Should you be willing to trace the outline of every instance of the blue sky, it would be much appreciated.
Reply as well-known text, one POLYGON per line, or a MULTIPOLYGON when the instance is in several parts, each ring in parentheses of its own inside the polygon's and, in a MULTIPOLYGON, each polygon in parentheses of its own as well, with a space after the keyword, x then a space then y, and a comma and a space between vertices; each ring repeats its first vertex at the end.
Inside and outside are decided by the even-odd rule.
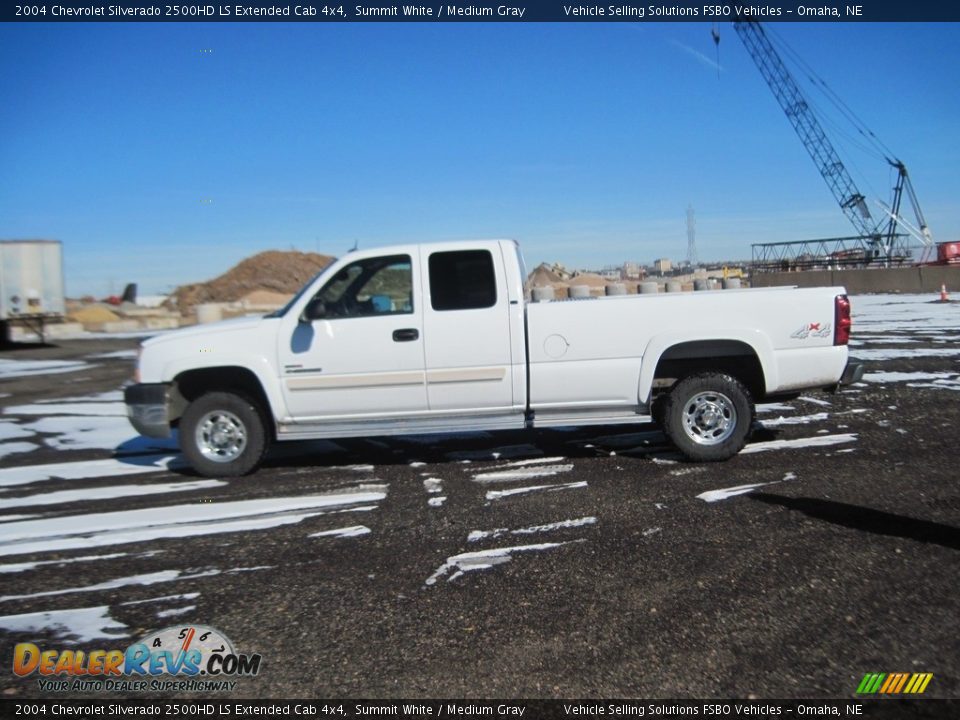
MULTIPOLYGON (((104 294, 137 280, 142 292, 163 292, 178 284, 207 279, 260 250, 293 248, 340 255, 350 247, 459 238, 510 237, 520 241, 529 266, 546 260, 587 267, 686 255, 686 205, 696 209, 698 250, 702 259, 749 258, 751 243, 853 234, 849 225, 728 22, 721 25, 719 79, 709 23, 419 23, 331 24, 215 23, 0 24, 0 238, 53 238, 63 240, 68 294, 104 294)), ((771 30, 807 61, 907 165, 936 240, 960 238, 960 41, 960 24, 778 23, 771 30)), ((830 130, 861 191, 887 201, 894 178, 882 161, 857 151, 830 130)))

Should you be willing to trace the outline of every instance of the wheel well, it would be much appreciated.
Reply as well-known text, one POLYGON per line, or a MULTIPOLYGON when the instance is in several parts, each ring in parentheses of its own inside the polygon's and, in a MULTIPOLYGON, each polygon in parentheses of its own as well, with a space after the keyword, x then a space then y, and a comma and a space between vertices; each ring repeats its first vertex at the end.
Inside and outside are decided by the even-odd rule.
POLYGON ((654 374, 653 395, 664 392, 677 382, 695 373, 706 371, 723 372, 736 378, 748 388, 755 400, 764 397, 766 386, 762 366, 756 353, 751 346, 743 342, 730 340, 708 340, 681 343, 670 347, 660 357, 654 374))
POLYGON ((171 417, 178 421, 188 404, 205 393, 213 391, 231 392, 245 396, 259 406, 266 421, 272 425, 273 420, 269 402, 259 380, 253 372, 246 368, 234 366, 206 368, 186 371, 176 376, 171 394, 171 417))

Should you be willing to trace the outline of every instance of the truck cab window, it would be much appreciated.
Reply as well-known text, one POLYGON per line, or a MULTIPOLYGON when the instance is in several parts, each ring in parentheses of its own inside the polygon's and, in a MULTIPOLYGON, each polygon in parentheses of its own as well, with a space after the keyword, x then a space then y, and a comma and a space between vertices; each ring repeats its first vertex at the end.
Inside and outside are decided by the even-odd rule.
POLYGON ((469 250, 465 251, 439 252, 431 254, 429 258, 429 272, 432 309, 439 311, 479 309, 494 306, 497 301, 496 278, 492 255, 488 250, 469 250))
POLYGON ((349 265, 338 272, 319 292, 311 303, 313 319, 330 319, 398 314, 409 314, 413 312, 411 259, 407 254, 363 259, 349 265))

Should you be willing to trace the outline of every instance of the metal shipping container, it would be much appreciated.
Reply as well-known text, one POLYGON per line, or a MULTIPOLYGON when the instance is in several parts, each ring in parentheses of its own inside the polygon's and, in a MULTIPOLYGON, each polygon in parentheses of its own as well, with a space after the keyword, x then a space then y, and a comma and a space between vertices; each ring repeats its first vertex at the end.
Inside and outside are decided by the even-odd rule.
POLYGON ((0 245, 0 321, 43 316, 49 319, 62 316, 65 310, 62 253, 61 241, 49 240, 1 240, 0 245))

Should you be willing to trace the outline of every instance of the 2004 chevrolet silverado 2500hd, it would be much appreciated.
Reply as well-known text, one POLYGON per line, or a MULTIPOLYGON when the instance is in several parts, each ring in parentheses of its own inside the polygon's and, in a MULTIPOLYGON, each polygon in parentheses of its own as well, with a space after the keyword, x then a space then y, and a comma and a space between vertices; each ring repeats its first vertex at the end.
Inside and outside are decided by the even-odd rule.
POLYGON ((499 240, 398 246, 350 253, 316 276, 282 309, 264 317, 244 318, 174 331, 144 341, 138 363, 138 383, 126 388, 125 399, 133 427, 148 437, 168 437, 175 426, 185 457, 201 475, 234 477, 256 469, 271 441, 658 421, 671 441, 690 459, 706 461, 729 459, 745 445, 754 417, 754 400, 795 396, 802 390, 832 387, 859 379, 863 367, 847 362, 851 309, 843 288, 778 288, 639 295, 533 303, 525 302, 523 263, 516 242, 499 240))

